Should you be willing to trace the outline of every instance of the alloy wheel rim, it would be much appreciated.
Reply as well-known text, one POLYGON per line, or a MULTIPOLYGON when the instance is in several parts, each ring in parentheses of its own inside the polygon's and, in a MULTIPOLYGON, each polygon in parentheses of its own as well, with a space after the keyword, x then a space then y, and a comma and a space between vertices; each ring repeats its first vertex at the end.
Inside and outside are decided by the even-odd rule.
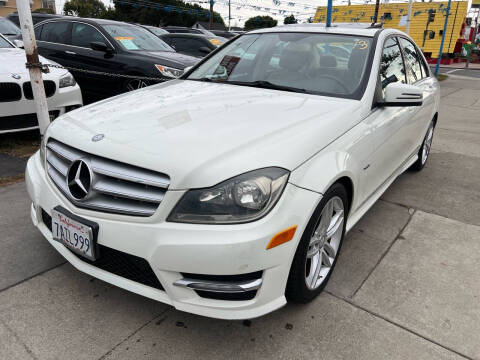
POLYGON ((424 143, 422 151, 422 164, 426 164, 425 163, 429 155, 431 149, 433 136, 433 125, 431 124, 427 133, 424 143))
POLYGON ((337 196, 330 199, 324 207, 320 216, 320 219, 310 240, 306 256, 305 273, 305 280, 307 287, 311 290, 317 289, 326 279, 334 263, 337 256, 343 231, 344 215, 344 208, 343 201, 337 196))
POLYGON ((144 87, 148 86, 145 81, 139 80, 133 80, 129 82, 126 87, 127 89, 127 91, 132 91, 138 89, 144 88, 144 87))

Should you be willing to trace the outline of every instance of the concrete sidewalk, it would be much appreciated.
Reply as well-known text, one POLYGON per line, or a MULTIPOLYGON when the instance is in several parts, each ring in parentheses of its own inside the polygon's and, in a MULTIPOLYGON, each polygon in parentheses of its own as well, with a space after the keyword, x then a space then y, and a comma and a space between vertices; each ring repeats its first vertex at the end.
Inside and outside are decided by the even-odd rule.
POLYGON ((0 354, 7 359, 262 359, 480 359, 480 81, 448 79, 442 83, 442 106, 430 160, 422 173, 404 173, 347 236, 335 271, 325 293, 307 305, 289 305, 269 315, 247 322, 214 320, 177 311, 170 307, 128 292, 82 274, 63 261, 30 225, 27 196, 23 183, 0 188, 0 227, 3 233, 0 249, 2 253, 0 291, 0 354))

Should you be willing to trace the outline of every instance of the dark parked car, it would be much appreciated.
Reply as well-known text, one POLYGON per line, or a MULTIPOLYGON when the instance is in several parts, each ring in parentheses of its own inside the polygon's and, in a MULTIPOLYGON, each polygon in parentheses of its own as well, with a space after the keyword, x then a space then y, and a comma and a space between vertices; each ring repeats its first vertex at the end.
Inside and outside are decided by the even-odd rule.
POLYGON ((21 31, 19 27, 12 22, 6 18, 0 17, 0 34, 4 35, 7 39, 13 42, 15 40, 21 40, 22 38, 21 31))
POLYGON ((211 32, 217 36, 219 36, 228 39, 238 36, 238 34, 227 31, 221 30, 211 30, 211 32))
MULTIPOLYGON (((34 25, 40 22, 51 19, 58 18, 62 17, 62 15, 49 14, 43 13, 38 13, 32 12, 32 17, 33 23, 34 25)), ((18 26, 20 26, 19 21, 19 17, 17 12, 13 12, 15 13, 10 13, 7 17, 7 18, 18 26)))
MULTIPOLYGON (((100 19, 87 19, 71 17, 50 20, 37 24, 35 30, 39 51, 41 55, 62 65, 77 68, 117 74, 134 75, 144 77, 175 78, 181 75, 184 69, 196 63, 198 59, 193 57, 176 53, 171 47, 147 30, 139 26, 115 21, 100 19)), ((72 70, 73 75, 80 85, 84 96, 88 102, 150 85, 151 82, 139 79, 127 79, 97 74, 88 74, 72 70)))
POLYGON ((192 28, 176 26, 169 26, 162 28, 164 29, 170 33, 182 33, 197 34, 201 34, 209 36, 214 36, 216 35, 212 32, 208 30, 197 28, 192 28))
POLYGON ((177 33, 173 33, 161 35, 158 37, 164 41, 180 53, 197 57, 203 57, 224 43, 227 39, 216 37, 209 37, 202 35, 197 34, 177 33))
POLYGON ((162 28, 157 27, 148 25, 136 24, 148 30, 154 34, 155 35, 160 36, 158 35, 168 34, 169 32, 162 28))

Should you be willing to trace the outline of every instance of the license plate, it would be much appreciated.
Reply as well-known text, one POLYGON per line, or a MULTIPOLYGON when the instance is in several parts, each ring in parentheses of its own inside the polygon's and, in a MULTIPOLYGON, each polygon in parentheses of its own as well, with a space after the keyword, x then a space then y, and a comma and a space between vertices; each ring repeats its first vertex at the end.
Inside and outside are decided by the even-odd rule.
POLYGON ((52 231, 53 239, 60 242, 72 251, 93 261, 96 259, 96 244, 94 236, 94 229, 91 222, 68 213, 66 210, 58 209, 58 207, 53 210, 51 215, 52 219, 52 231))

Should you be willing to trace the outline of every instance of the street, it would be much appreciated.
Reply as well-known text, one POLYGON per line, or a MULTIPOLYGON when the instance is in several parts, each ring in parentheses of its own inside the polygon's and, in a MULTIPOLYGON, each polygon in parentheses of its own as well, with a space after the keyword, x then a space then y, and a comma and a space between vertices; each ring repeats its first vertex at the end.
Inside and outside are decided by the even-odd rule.
MULTIPOLYGON (((188 314, 92 278, 76 270, 57 253, 31 224, 28 196, 23 182, 0 187, 0 227, 2 231, 0 272, 0 350, 3 359, 197 359, 304 359, 480 359, 480 80, 451 77, 441 83, 442 101, 430 159, 424 170, 418 173, 407 172, 400 177, 346 237, 338 263, 325 292, 306 306, 288 304, 278 311, 250 321, 223 321, 188 314)), ((480 77, 480 71, 470 70, 468 77, 480 77)), ((463 70, 458 70, 451 75, 461 75, 463 70)))

